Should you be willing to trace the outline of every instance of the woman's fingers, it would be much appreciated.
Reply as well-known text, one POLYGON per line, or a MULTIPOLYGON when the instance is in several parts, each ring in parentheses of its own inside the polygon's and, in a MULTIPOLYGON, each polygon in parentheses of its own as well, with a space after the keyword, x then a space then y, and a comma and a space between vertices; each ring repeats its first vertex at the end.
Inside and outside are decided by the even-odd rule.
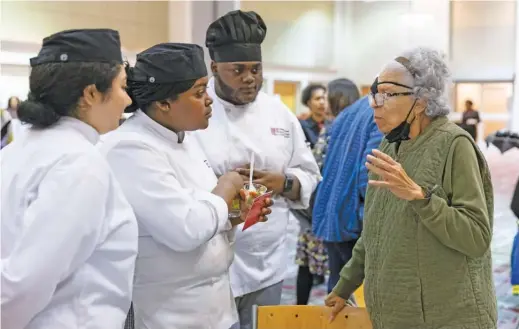
POLYGON ((368 170, 372 172, 382 178, 384 178, 387 176, 388 172, 388 171, 382 169, 368 162, 365 163, 365 164, 368 170))
POLYGON ((379 168, 389 172, 394 171, 394 165, 393 165, 386 161, 380 158, 370 155, 367 156, 368 163, 369 163, 379 168))
POLYGON ((393 165, 397 164, 397 162, 392 158, 388 155, 376 149, 375 149, 371 152, 378 158, 380 158, 389 163, 393 165))
POLYGON ((370 180, 369 179, 368 184, 375 187, 387 188, 391 188, 392 186, 390 182, 384 181, 370 180))
POLYGON ((332 309, 330 317, 330 322, 332 322, 340 312, 346 305, 347 304, 343 303, 336 302, 332 307, 332 309))

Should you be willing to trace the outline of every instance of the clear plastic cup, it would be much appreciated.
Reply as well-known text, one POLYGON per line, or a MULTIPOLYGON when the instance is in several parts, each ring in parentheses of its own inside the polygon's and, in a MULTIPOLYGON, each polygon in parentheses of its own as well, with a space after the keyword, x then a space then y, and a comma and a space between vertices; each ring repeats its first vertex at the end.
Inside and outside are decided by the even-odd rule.
MULTIPOLYGON (((249 206, 251 206, 255 198, 266 193, 267 191, 267 187, 263 185, 259 184, 253 183, 253 185, 256 190, 257 191, 251 191, 254 193, 250 193, 249 189, 249 185, 250 184, 246 183, 243 188, 245 191, 246 197, 246 201, 249 206)), ((240 216, 241 212, 241 197, 240 199, 239 197, 232 200, 231 209, 230 215, 234 217, 239 216, 240 216)))
POLYGON ((255 198, 259 197, 267 192, 267 187, 263 185, 259 184, 253 183, 255 190, 251 191, 249 188, 249 184, 247 182, 245 185, 244 183, 244 188, 246 195, 246 201, 249 206, 251 206, 255 198))

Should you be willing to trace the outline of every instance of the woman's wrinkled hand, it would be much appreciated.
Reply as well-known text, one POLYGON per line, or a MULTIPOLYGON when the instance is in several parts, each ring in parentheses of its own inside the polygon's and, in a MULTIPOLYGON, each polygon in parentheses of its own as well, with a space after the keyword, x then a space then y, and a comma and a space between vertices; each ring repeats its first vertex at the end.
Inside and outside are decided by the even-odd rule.
POLYGON ((343 308, 347 306, 352 307, 353 305, 347 300, 339 296, 332 291, 325 299, 325 305, 332 308, 330 317, 330 321, 331 323, 342 310, 343 308))
POLYGON ((425 195, 423 189, 410 178, 405 171, 402 166, 388 155, 378 150, 373 150, 373 155, 368 155, 366 165, 368 170, 379 176, 380 180, 370 180, 368 183, 372 186, 389 189, 397 197, 408 201, 420 199, 424 199, 425 195))

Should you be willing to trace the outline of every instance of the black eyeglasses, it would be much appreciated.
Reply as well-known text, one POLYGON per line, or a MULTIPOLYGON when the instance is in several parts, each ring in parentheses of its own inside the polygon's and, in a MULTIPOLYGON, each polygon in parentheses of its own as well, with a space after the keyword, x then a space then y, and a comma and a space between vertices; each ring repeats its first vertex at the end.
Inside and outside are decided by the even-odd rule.
POLYGON ((403 96, 407 96, 414 95, 414 92, 397 92, 395 93, 378 93, 372 94, 374 93, 369 93, 369 101, 373 103, 377 106, 383 106, 385 101, 392 97, 403 96))

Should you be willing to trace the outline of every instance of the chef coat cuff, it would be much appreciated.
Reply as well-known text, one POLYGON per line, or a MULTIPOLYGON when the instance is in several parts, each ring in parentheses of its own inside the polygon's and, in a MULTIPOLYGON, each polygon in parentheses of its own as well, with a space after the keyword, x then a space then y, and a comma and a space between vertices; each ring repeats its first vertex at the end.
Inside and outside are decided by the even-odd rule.
POLYGON ((228 231, 230 223, 229 218, 229 213, 228 206, 224 199, 211 193, 206 192, 204 193, 198 193, 197 197, 199 201, 206 202, 212 213, 212 217, 216 220, 217 224, 216 229, 213 236, 222 232, 228 231))
POLYGON ((309 207, 312 194, 317 182, 314 176, 310 175, 301 169, 299 168, 288 168, 285 173, 288 175, 292 175, 296 177, 299 181, 300 185, 300 199, 296 201, 286 199, 288 204, 289 208, 294 209, 306 209, 309 207))
POLYGON ((233 246, 235 242, 236 233, 237 229, 237 226, 233 227, 231 227, 231 229, 226 232, 227 238, 230 245, 233 246))

